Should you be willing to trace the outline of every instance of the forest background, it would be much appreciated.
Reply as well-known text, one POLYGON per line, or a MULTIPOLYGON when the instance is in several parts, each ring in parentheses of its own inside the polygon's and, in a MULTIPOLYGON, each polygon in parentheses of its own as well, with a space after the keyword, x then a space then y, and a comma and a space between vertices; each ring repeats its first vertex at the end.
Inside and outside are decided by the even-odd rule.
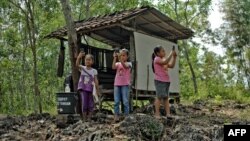
MULTIPOLYGON (((219 10, 223 15, 223 22, 219 28, 211 29, 211 22, 208 18, 213 9, 212 0, 69 0, 74 20, 81 20, 89 17, 101 15, 123 10, 147 5, 155 7, 179 23, 193 30, 195 33, 194 38, 178 42, 180 49, 180 74, 181 96, 181 101, 193 101, 199 99, 211 99, 217 103, 227 99, 235 100, 240 103, 250 102, 250 0, 239 1, 235 0, 222 0, 218 1, 219 10), (218 54, 216 48, 224 50, 223 54, 218 54)), ((60 45, 60 41, 44 39, 44 36, 56 29, 65 25, 65 21, 60 0, 0 0, 0 113, 10 114, 25 115, 31 113, 45 112, 56 113, 56 92, 64 90, 63 83, 65 77, 71 69, 68 52, 66 48, 64 75, 62 78, 56 76, 56 71, 60 45)), ((99 43, 93 41, 92 43, 98 46, 102 47, 99 43)))

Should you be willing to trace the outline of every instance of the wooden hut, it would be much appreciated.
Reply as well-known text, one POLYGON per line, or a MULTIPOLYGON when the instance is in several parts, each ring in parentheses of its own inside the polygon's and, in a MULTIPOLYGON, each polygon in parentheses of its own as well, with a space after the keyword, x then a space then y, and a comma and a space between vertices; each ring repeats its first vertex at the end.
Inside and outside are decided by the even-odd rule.
MULTIPOLYGON (((169 52, 174 44, 178 51, 177 41, 190 38, 193 34, 193 31, 179 24, 153 7, 142 7, 133 9, 121 11, 106 15, 94 17, 87 19, 75 22, 75 28, 78 36, 86 36, 107 44, 114 48, 127 48, 130 52, 130 59, 133 63, 132 76, 131 91, 132 97, 138 100, 143 99, 147 99, 154 96, 153 75, 151 67, 151 56, 154 46, 161 44, 169 52)), ((102 85, 102 90, 101 90, 103 99, 108 100, 113 100, 113 85, 115 72, 111 69, 112 63, 112 57, 113 51, 108 49, 102 49, 90 46, 86 46, 85 51, 88 48, 95 57, 95 68, 98 68, 100 85, 102 85)), ((180 94, 179 81, 179 68, 178 62, 174 70, 170 71, 171 79, 173 83, 171 83, 170 93, 175 94, 180 94)), ((63 41, 67 41, 67 27, 62 27, 46 36, 46 38, 55 38, 63 41)))

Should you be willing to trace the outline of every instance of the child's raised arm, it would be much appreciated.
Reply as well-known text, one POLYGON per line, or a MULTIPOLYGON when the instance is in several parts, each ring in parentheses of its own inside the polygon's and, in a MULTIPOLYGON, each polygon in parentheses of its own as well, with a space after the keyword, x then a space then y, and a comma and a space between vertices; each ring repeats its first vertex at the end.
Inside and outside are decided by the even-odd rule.
POLYGON ((131 63, 121 61, 121 63, 123 66, 123 67, 127 69, 127 68, 131 68, 132 64, 131 66, 131 63))
POLYGON ((116 64, 117 58, 118 56, 116 52, 114 52, 113 57, 112 69, 116 69, 116 64))
POLYGON ((166 60, 161 60, 163 59, 156 60, 156 64, 157 63, 161 65, 168 65, 168 64, 171 59, 173 55, 173 52, 171 52, 167 58, 166 60))
POLYGON ((80 68, 80 63, 81 59, 85 56, 85 53, 84 52, 80 52, 77 58, 76 63, 76 67, 80 68))
POLYGON ((175 51, 173 51, 172 55, 173 53, 173 58, 172 62, 168 64, 168 68, 174 68, 176 61, 176 59, 177 55, 175 51))

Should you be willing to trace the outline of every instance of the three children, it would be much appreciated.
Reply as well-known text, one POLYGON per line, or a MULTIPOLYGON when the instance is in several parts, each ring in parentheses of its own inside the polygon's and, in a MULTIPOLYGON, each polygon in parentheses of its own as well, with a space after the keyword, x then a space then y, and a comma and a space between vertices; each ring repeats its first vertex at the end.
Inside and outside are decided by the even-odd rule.
MULTIPOLYGON (((155 117, 158 118, 160 117, 160 113, 159 109, 160 109, 161 100, 165 101, 164 102, 164 106, 166 111, 166 116, 170 116, 170 111, 168 97, 170 83, 170 79, 168 73, 168 68, 173 68, 175 65, 177 55, 174 49, 166 59, 165 57, 166 53, 163 47, 158 46, 154 48, 154 52, 152 56, 152 66, 154 74, 156 92, 155 107, 155 117), (170 63, 171 59, 173 61, 170 63)), ((112 69, 116 70, 116 74, 114 84, 114 114, 115 112, 114 120, 117 121, 119 120, 120 110, 120 102, 121 100, 124 107, 124 115, 127 116, 130 110, 129 99, 129 90, 131 73, 132 63, 128 61, 129 53, 127 49, 122 49, 119 53, 114 51, 113 58, 112 69)), ((77 57, 76 65, 79 67, 81 74, 78 85, 78 89, 80 93, 82 114, 83 118, 86 119, 90 119, 94 109, 93 90, 93 85, 96 85, 97 94, 99 89, 97 75, 97 70, 91 67, 94 62, 93 57, 90 53, 86 55, 82 52, 77 57), (81 65, 80 60, 85 56, 85 66, 81 65)))

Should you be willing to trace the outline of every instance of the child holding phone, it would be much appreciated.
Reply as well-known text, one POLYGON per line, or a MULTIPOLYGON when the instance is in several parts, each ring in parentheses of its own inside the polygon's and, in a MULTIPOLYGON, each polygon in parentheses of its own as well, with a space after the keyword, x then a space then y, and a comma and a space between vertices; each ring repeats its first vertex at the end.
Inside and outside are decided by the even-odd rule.
POLYGON ((114 110, 115 116, 114 118, 115 122, 119 120, 120 108, 120 103, 121 99, 124 106, 124 114, 125 116, 129 114, 129 91, 130 79, 132 63, 128 61, 129 54, 127 49, 122 49, 121 51, 120 49, 119 55, 115 50, 113 57, 114 57, 113 61, 112 68, 116 70, 116 73, 114 85, 114 102, 115 102, 114 106, 114 110), (119 62, 116 61, 120 60, 119 61, 119 62))
POLYGON ((170 110, 168 96, 169 98, 169 92, 170 80, 168 72, 168 68, 173 68, 175 65, 177 55, 174 49, 172 51, 168 57, 166 59, 164 58, 166 54, 164 49, 162 46, 158 46, 154 48, 154 51, 152 55, 152 68, 154 73, 155 85, 156 90, 155 109, 155 117, 158 118, 160 117, 160 104, 162 99, 164 101, 164 105, 166 112, 166 116, 169 116, 170 114, 170 110), (173 59, 171 63, 170 62, 173 57, 173 59))

